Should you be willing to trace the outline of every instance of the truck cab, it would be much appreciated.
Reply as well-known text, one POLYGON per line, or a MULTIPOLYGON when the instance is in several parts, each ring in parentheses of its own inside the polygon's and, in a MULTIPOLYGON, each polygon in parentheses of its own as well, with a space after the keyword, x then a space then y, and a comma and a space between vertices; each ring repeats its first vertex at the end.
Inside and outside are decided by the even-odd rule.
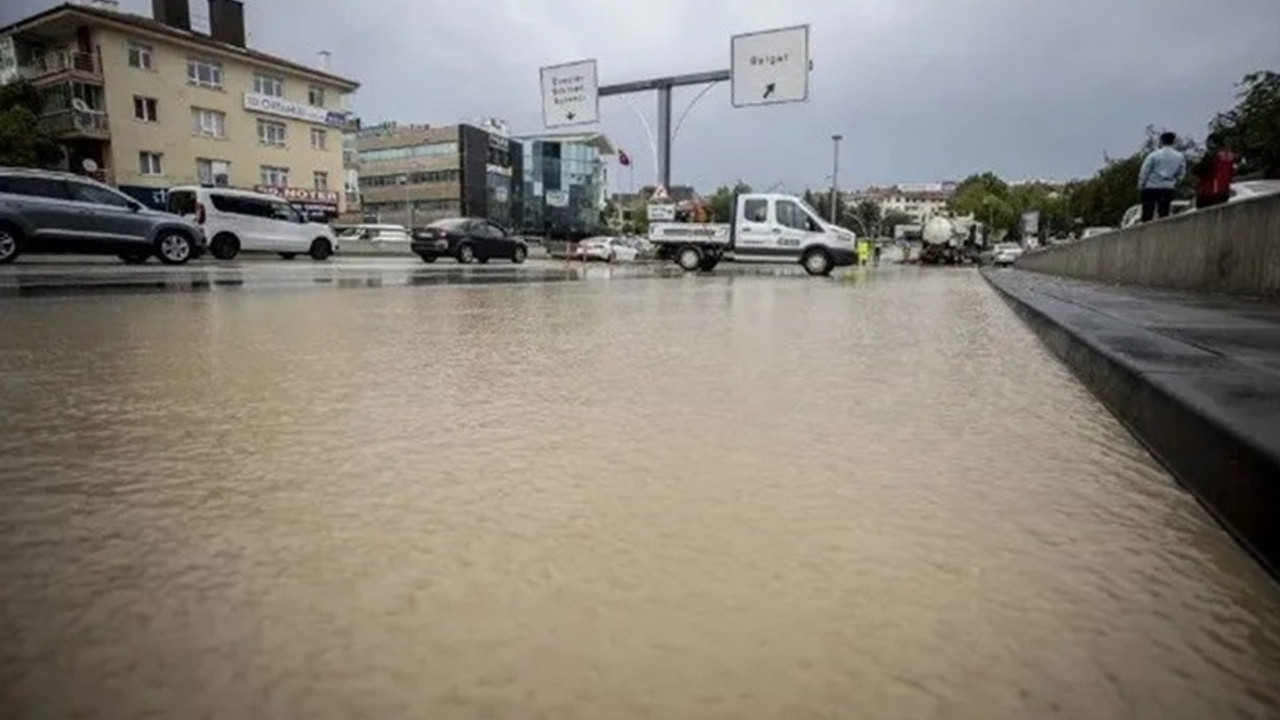
POLYGON ((650 230, 650 241, 658 247, 659 257, 676 261, 683 269, 709 271, 722 259, 739 262, 800 263, 810 275, 828 275, 835 267, 852 265, 855 261, 855 234, 821 220, 817 212, 800 198, 781 194, 743 194, 735 197, 734 212, 730 224, 676 223, 654 223, 650 230))

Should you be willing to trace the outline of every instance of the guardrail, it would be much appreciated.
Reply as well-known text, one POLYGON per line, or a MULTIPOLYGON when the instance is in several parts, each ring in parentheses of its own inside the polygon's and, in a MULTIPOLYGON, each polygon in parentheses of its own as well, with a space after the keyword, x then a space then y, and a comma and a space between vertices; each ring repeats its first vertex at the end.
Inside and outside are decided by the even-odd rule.
POLYGON ((107 114, 103 112, 76 110, 66 110, 47 115, 41 120, 50 133, 60 136, 77 135, 100 138, 109 136, 110 128, 107 114))

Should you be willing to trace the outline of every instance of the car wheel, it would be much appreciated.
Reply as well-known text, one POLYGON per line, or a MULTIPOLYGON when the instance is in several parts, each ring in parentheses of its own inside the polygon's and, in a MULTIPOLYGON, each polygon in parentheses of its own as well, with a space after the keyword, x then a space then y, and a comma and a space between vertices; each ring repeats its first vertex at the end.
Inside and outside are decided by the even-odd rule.
POLYGON ((0 224, 0 264, 5 264, 12 263, 20 255, 22 242, 20 231, 15 227, 5 224, 0 224))
POLYGON ((431 255, 420 255, 421 258, 425 263, 429 264, 433 263, 437 260, 437 256, 431 255))
POLYGON ((280 257, 285 260, 291 260, 296 259, 297 253, 288 252, 290 253, 279 253, 280 257))
POLYGON ((515 248, 512 257, 512 262, 516 264, 522 264, 527 258, 527 249, 521 245, 515 248))
POLYGON ((191 237, 184 232, 173 230, 163 232, 156 242, 156 253, 162 263, 169 265, 181 265, 189 261, 193 255, 194 245, 191 237))
POLYGON ((697 247, 690 245, 682 247, 676 258, 679 266, 686 271, 692 272, 698 270, 702 262, 702 253, 697 247))
POLYGON ((813 276, 820 276, 827 275, 833 270, 833 264, 829 255, 825 250, 819 249, 814 249, 807 252, 802 259, 802 263, 806 271, 813 276))
POLYGON ((140 265, 146 263, 150 255, 143 253, 125 253, 117 256, 125 265, 140 265))
POLYGON ((317 238, 312 243, 310 249, 309 254, 312 259, 318 261, 323 261, 328 259, 333 255, 332 246, 328 239, 324 238, 317 238))
POLYGON ((236 236, 231 233, 223 232, 214 236, 209 246, 209 252, 215 258, 221 260, 233 260, 240 251, 240 242, 236 236))
POLYGON ((475 252, 471 245, 463 243, 465 244, 460 245, 457 251, 457 259, 460 264, 468 264, 475 260, 475 252))

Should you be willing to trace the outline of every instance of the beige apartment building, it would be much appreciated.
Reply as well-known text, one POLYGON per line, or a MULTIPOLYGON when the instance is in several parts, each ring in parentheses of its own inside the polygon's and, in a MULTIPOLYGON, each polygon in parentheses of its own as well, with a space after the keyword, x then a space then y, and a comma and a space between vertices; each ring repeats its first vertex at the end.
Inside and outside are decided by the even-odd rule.
POLYGON ((208 0, 208 33, 193 30, 188 0, 153 0, 154 18, 119 12, 111 0, 89 0, 79 4, 64 4, 0 29, 0 83, 21 76, 38 88, 45 102, 44 121, 66 147, 68 168, 93 175, 151 204, 162 202, 164 188, 194 183, 262 189, 339 213, 343 200, 343 131, 350 126, 349 98, 359 84, 329 72, 325 63, 309 67, 245 47, 244 5, 237 0, 208 0))

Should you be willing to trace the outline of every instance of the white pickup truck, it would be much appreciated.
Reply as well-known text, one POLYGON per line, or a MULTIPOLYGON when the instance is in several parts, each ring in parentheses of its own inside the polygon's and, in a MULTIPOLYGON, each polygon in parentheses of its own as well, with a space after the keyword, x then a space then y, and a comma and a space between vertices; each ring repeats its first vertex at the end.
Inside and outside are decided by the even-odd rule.
POLYGON ((810 275, 828 275, 834 267, 851 265, 855 263, 854 233, 823 221, 816 211, 799 198, 778 194, 742 194, 735 198, 732 221, 728 224, 712 224, 663 222, 651 224, 649 239, 656 247, 658 258, 673 260, 687 271, 711 271, 722 259, 744 262, 800 263, 810 275))

